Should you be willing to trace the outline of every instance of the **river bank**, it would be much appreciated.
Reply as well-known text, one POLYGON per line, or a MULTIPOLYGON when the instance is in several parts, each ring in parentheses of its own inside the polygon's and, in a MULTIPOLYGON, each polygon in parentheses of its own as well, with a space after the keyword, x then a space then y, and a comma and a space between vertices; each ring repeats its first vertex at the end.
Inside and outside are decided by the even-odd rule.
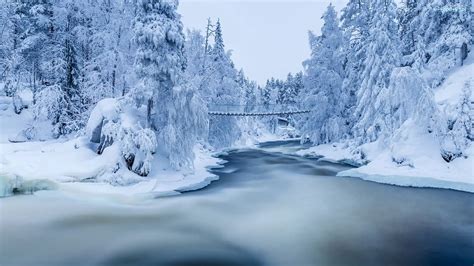
POLYGON ((0 200, 1 221, 0 232, 0 265, 21 265, 49 266, 62 265, 224 265, 447 265, 466 265, 474 260, 470 251, 474 248, 473 194, 439 189, 397 187, 352 178, 336 177, 337 172, 350 169, 350 166, 282 153, 279 145, 268 144, 258 149, 240 149, 221 154, 219 159, 226 161, 221 167, 210 171, 220 179, 203 189, 174 196, 125 201, 112 197, 92 197, 60 191, 39 191, 33 195, 4 198, 0 200))

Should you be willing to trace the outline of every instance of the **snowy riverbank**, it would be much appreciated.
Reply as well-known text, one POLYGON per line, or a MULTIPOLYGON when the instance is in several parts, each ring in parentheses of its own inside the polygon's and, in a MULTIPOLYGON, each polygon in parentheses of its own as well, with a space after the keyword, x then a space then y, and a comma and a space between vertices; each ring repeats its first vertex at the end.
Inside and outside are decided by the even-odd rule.
POLYGON ((195 170, 191 173, 173 170, 161 156, 156 156, 154 163, 159 166, 154 168, 148 177, 141 177, 129 172, 122 172, 120 179, 127 179, 131 184, 126 186, 113 184, 109 171, 117 161, 115 157, 116 153, 112 150, 101 155, 97 155, 90 147, 85 137, 66 141, 57 140, 53 141, 17 143, 0 143, 0 196, 6 196, 16 193, 29 193, 39 190, 56 189, 95 195, 104 194, 120 196, 134 196, 153 197, 162 195, 175 194, 184 191, 202 188, 217 178, 206 170, 210 167, 219 167, 220 160, 211 156, 211 152, 201 146, 196 146, 195 170), (106 175, 108 182, 101 182, 106 175))
POLYGON ((409 143, 390 149, 381 149, 380 143, 373 143, 362 146, 361 149, 364 153, 365 159, 361 160, 358 154, 354 154, 349 146, 341 143, 320 145, 307 149, 296 152, 296 154, 303 156, 311 156, 320 157, 324 160, 335 162, 344 162, 360 166, 355 168, 338 173, 338 176, 355 177, 370 181, 401 186, 414 187, 423 187, 452 189, 474 193, 474 164, 473 159, 474 153, 471 147, 466 158, 459 158, 449 163, 445 162, 440 156, 435 142, 427 138, 413 138, 413 141, 418 141, 418 145, 412 145, 409 143), (394 161, 394 156, 395 150, 403 151, 406 158, 404 162, 394 161))

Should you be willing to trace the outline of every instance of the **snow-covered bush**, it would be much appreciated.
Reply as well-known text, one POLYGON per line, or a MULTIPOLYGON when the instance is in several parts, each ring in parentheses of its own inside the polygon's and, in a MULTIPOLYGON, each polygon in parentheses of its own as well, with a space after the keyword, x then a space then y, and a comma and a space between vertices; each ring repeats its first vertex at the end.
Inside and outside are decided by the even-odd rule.
POLYGON ((16 92, 16 88, 12 80, 11 79, 7 79, 3 86, 3 90, 2 91, 5 95, 6 96, 10 97, 14 96, 16 92))
POLYGON ((57 113, 58 114, 61 108, 64 103, 64 96, 59 85, 55 86, 48 86, 43 89, 36 94, 36 104, 34 105, 33 112, 36 119, 44 120, 49 119, 54 122, 54 121, 58 121, 57 113))
POLYGON ((444 130, 441 141, 441 153, 444 159, 449 162, 463 155, 464 151, 471 145, 474 140, 472 108, 473 97, 471 79, 463 86, 462 95, 460 101, 456 106, 456 109, 453 116, 448 117, 446 123, 447 124, 444 130))
MULTIPOLYGON (((135 126, 136 127, 128 128, 121 127, 119 133, 117 140, 121 148, 122 155, 128 169, 141 176, 146 176, 150 173, 152 166, 153 155, 156 151, 157 146, 156 135, 152 130, 135 126)), ((104 133, 110 133, 107 129, 104 133)), ((111 128, 117 128, 115 126, 111 128)))
POLYGON ((27 108, 27 106, 19 95, 16 94, 13 98, 13 99, 12 103, 14 108, 14 112, 17 114, 19 114, 23 111, 22 110, 27 108))
POLYGON ((118 99, 105 99, 99 102, 93 110, 89 119, 86 129, 88 136, 92 142, 99 143, 97 150, 97 154, 102 154, 109 147, 113 145, 118 146, 120 153, 118 167, 123 167, 141 176, 147 176, 151 170, 151 163, 153 159, 153 155, 156 151, 157 143, 155 132, 148 128, 144 128, 140 125, 144 123, 144 118, 138 115, 138 112, 133 112, 129 102, 123 98, 118 99))
POLYGON ((400 67, 393 70, 390 77, 390 84, 388 90, 383 90, 380 98, 381 113, 386 114, 385 119, 385 130, 388 135, 392 135, 406 121, 411 118, 415 119, 418 123, 425 127, 429 131, 434 131, 437 125, 432 123, 436 120, 438 113, 432 92, 421 77, 417 71, 410 67, 400 67))

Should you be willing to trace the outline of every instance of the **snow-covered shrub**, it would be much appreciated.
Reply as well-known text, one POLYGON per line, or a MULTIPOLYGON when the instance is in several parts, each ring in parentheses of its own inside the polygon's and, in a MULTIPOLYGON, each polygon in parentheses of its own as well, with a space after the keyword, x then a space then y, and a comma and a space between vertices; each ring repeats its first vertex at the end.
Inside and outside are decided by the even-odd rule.
POLYGON ((36 94, 36 104, 34 104, 33 113, 36 120, 49 120, 53 126, 53 136, 56 137, 69 134, 78 130, 84 126, 84 120, 86 119, 80 118, 86 114, 84 113, 79 113, 79 110, 73 110, 67 107, 71 104, 67 99, 67 96, 62 89, 60 85, 53 85, 45 87, 36 94), (71 118, 75 116, 75 120, 71 118), (74 111, 74 114, 70 113, 74 111))
POLYGON ((136 127, 132 129, 122 128, 121 135, 119 140, 121 147, 122 155, 126 163, 127 168, 132 171, 141 176, 146 176, 150 173, 154 153, 156 152, 157 144, 155 133, 151 129, 136 127))
POLYGON ((192 170, 194 167, 194 154, 193 150, 198 140, 202 140, 207 137, 208 127, 208 116, 206 106, 192 83, 187 83, 173 88, 172 94, 175 100, 170 107, 169 118, 170 123, 163 129, 160 130, 160 140, 166 152, 171 164, 175 169, 192 170))
POLYGON ((147 176, 151 170, 151 163, 153 159, 153 155, 156 151, 157 143, 155 132, 148 128, 143 128, 141 125, 144 119, 130 110, 130 103, 122 98, 120 99, 105 99, 99 102, 93 110, 89 119, 86 129, 88 136, 92 142, 98 142, 97 154, 102 154, 110 146, 115 145, 119 147, 120 155, 119 157, 118 168, 123 167, 141 176, 147 176))
POLYGON ((400 157, 392 156, 392 162, 393 162, 400 166, 408 166, 412 168, 414 167, 414 165, 412 161, 408 158, 404 157, 400 157))
POLYGON ((410 67, 401 67, 393 69, 390 79, 391 81, 388 89, 383 91, 383 95, 380 99, 384 101, 379 104, 383 107, 383 112, 385 114, 385 126, 388 134, 391 135, 406 121, 411 118, 415 119, 419 123, 426 127, 428 131, 432 131, 438 126, 432 123, 436 120, 438 110, 437 110, 432 91, 428 87, 417 71, 410 67))
POLYGON ((441 154, 448 163, 458 157, 462 156, 464 152, 474 140, 472 109, 472 81, 468 81, 463 88, 461 100, 456 107, 455 116, 448 118, 446 128, 441 140, 441 154))
POLYGON ((14 108, 14 112, 17 114, 19 114, 23 111, 22 110, 27 108, 27 105, 25 104, 20 96, 16 94, 13 98, 13 99, 12 103, 14 108))
POLYGON ((4 84, 3 91, 5 95, 6 96, 11 97, 15 95, 17 89, 14 85, 12 80, 8 78, 4 84))
MULTIPOLYGON (((48 120, 52 121, 52 124, 55 125, 59 123, 60 113, 65 103, 64 95, 59 85, 54 85, 52 86, 48 86, 44 88, 36 94, 36 104, 34 105, 33 112, 35 120, 48 120)), ((58 132, 55 132, 56 135, 58 132)))

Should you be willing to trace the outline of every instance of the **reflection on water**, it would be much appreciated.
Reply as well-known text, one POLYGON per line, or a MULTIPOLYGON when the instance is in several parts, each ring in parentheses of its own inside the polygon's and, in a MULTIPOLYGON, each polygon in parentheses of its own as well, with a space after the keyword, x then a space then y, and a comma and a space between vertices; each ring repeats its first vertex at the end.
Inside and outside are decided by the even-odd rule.
POLYGON ((474 258, 474 198, 472 194, 445 190, 404 188, 373 183, 351 178, 334 177, 336 173, 349 167, 280 153, 284 149, 298 149, 297 142, 264 144, 257 150, 237 150, 221 157, 229 162, 222 168, 213 171, 222 178, 205 189, 177 196, 162 198, 132 206, 94 200, 72 198, 57 192, 47 192, 32 196, 20 196, 1 200, 0 265, 239 265, 472 265, 474 258))

